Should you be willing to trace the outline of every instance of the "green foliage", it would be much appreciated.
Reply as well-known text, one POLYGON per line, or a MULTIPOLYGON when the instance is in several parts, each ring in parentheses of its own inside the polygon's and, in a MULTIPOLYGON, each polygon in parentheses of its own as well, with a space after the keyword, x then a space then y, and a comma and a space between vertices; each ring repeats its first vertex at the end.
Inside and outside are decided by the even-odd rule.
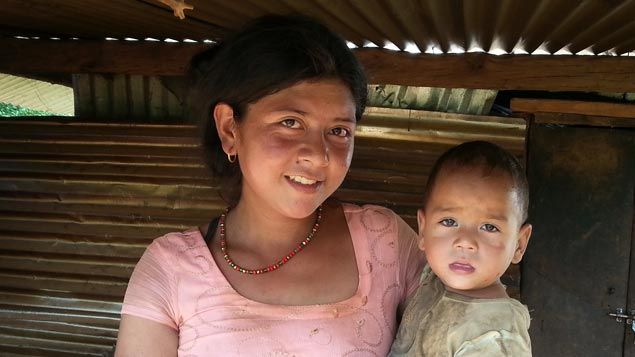
POLYGON ((35 110, 27 108, 23 108, 9 103, 0 103, 0 117, 8 117, 31 116, 54 116, 55 114, 43 111, 35 110))

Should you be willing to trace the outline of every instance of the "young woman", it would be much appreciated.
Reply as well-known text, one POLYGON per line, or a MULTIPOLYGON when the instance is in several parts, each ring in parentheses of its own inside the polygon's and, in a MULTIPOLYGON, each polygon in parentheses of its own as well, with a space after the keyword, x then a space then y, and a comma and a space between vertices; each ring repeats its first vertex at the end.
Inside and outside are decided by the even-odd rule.
POLYGON ((393 211, 375 206, 356 206, 329 199, 345 178, 352 159, 355 127, 363 112, 368 91, 363 70, 343 40, 318 22, 302 17, 275 16, 258 19, 193 61, 193 72, 198 82, 193 100, 202 116, 205 147, 212 172, 224 181, 222 194, 229 204, 228 211, 205 227, 158 237, 147 249, 131 277, 124 301, 116 356, 206 356, 213 355, 252 356, 383 356, 390 350, 400 309, 417 287, 423 259, 416 247, 416 235, 393 211))

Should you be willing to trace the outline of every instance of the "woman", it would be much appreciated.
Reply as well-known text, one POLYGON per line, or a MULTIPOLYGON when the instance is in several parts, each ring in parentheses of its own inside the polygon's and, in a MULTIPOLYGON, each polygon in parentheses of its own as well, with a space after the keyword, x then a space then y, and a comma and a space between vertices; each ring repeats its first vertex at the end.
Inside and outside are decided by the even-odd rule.
POLYGON ((423 260, 415 246, 415 234, 393 211, 375 206, 359 207, 329 199, 345 178, 352 158, 355 127, 364 110, 367 92, 363 70, 342 39, 320 24, 303 17, 272 16, 259 19, 194 60, 193 71, 198 83, 194 98, 204 119, 204 142, 212 172, 224 180, 223 195, 230 205, 228 211, 205 227, 158 237, 146 250, 131 278, 124 302, 117 348, 117 356, 188 356, 233 355, 319 356, 386 355, 395 334, 398 309, 415 289, 423 260))

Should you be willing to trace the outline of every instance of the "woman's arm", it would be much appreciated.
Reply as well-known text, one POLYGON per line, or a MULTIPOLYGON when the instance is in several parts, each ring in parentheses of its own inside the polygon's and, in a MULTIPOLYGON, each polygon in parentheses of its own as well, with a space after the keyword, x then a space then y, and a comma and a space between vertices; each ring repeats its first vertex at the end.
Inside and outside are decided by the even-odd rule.
POLYGON ((123 314, 121 319, 118 336, 115 357, 142 357, 146 356, 159 357, 170 357, 177 356, 178 342, 178 332, 169 326, 147 319, 125 314, 123 314))

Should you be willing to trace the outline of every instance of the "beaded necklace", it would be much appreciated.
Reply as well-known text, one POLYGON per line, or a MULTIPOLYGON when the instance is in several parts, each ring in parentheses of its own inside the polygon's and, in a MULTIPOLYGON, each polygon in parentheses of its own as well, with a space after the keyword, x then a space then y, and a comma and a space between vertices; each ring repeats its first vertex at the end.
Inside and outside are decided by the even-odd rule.
POLYGON ((298 244, 292 251, 275 263, 264 268, 256 269, 247 269, 243 268, 237 264, 230 258, 227 247, 225 231, 225 223, 227 214, 231 207, 226 208, 225 212, 221 215, 219 220, 220 234, 220 245, 223 257, 231 268, 243 274, 262 274, 276 270, 293 258, 298 253, 302 251, 311 241, 318 230, 322 215, 322 204, 317 209, 315 223, 305 239, 298 244))

